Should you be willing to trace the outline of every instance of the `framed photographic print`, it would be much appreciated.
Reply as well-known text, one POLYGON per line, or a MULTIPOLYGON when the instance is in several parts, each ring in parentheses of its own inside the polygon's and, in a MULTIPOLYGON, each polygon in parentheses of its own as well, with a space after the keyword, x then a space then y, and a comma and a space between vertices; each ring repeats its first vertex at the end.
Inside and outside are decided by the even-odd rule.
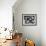
POLYGON ((36 26, 37 24, 37 14, 22 14, 22 26, 36 26))

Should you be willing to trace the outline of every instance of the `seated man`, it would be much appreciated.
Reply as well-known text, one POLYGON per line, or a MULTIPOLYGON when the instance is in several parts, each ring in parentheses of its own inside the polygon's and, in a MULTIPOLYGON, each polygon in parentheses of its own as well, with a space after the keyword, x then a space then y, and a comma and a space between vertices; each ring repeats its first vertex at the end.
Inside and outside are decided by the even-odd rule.
POLYGON ((20 33, 16 33, 15 37, 16 36, 15 38, 16 46, 22 46, 22 34, 20 33))

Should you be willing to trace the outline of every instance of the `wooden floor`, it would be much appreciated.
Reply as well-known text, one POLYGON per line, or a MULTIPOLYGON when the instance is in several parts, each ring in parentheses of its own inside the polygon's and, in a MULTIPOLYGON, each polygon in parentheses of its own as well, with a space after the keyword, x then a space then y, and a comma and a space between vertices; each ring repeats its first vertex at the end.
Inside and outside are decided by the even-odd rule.
POLYGON ((16 46, 15 43, 15 39, 11 40, 6 40, 6 42, 2 43, 0 46, 16 46))

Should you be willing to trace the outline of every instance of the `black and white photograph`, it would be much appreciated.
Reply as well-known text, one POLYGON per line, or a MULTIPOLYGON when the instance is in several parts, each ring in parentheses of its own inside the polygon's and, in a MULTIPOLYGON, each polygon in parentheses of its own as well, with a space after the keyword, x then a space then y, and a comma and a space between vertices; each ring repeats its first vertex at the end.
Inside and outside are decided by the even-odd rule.
POLYGON ((36 26, 37 24, 37 14, 22 14, 22 25, 29 26, 36 26))

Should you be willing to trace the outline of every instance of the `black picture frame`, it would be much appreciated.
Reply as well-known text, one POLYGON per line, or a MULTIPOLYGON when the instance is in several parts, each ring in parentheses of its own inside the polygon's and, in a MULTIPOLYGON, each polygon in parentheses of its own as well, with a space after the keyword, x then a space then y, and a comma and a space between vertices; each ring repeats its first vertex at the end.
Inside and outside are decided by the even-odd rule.
POLYGON ((22 26, 37 26, 37 14, 22 14, 22 26))

